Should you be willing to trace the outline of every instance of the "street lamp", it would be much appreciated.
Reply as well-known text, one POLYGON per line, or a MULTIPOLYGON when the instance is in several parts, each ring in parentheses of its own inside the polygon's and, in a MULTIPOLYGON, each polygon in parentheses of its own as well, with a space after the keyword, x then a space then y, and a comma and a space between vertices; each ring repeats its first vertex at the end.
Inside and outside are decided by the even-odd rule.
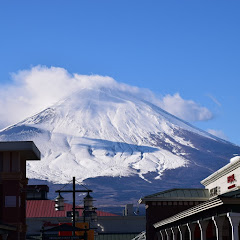
POLYGON ((58 211, 63 211, 64 209, 64 199, 61 195, 59 191, 59 195, 55 198, 55 210, 58 211))
POLYGON ((92 210, 93 206, 93 199, 90 195, 89 192, 84 198, 84 205, 87 210, 92 210))
POLYGON ((93 201, 94 201, 92 197, 91 197, 89 193, 88 193, 86 197, 84 197, 84 212, 83 210, 84 221, 85 223, 86 219, 87 219, 91 221, 96 222, 97 220, 97 215, 96 208, 93 207, 93 201))
MULTIPOLYGON (((91 190, 76 190, 75 187, 75 177, 73 177, 73 189, 71 190, 60 190, 54 191, 60 194, 56 197, 55 202, 55 210, 58 211, 63 211, 64 209, 64 199, 61 195, 60 193, 69 193, 69 192, 73 193, 73 209, 72 207, 73 212, 72 216, 73 226, 75 229, 76 221, 76 209, 83 209, 83 212, 84 222, 86 221, 86 217, 89 221, 96 221, 97 219, 97 215, 96 208, 93 207, 93 199, 90 195, 89 193, 93 191, 91 190), (87 193, 87 195, 84 199, 84 207, 82 208, 76 208, 75 201, 76 196, 76 192, 83 192, 87 193)), ((75 236, 75 231, 73 231, 73 236, 75 236)))

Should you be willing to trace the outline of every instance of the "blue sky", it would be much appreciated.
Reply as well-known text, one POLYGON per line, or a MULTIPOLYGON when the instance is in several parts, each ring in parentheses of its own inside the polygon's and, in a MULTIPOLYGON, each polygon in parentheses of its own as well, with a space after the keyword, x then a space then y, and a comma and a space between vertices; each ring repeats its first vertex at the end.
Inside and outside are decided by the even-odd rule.
MULTIPOLYGON (((191 121, 192 124, 205 130, 211 129, 236 144, 240 144, 239 126, 240 112, 238 108, 239 103, 240 69, 240 1, 234 0, 229 1, 215 0, 154 0, 150 1, 134 0, 100 0, 86 1, 80 0, 72 1, 50 0, 0 1, 0 89, 9 89, 17 84, 12 74, 24 70, 30 70, 36 66, 56 67, 64 69, 70 74, 74 73, 90 75, 95 74, 113 77, 116 81, 143 88, 148 88, 161 98, 168 96, 174 97, 178 93, 181 98, 187 101, 193 101, 196 105, 204 107, 210 111, 212 116, 195 121, 191 121)), ((0 100, 2 110, 4 99, 8 97, 0 91, 0 100)), ((8 111, 13 111, 14 107, 10 103, 8 111)), ((16 98, 18 93, 14 92, 16 98)))

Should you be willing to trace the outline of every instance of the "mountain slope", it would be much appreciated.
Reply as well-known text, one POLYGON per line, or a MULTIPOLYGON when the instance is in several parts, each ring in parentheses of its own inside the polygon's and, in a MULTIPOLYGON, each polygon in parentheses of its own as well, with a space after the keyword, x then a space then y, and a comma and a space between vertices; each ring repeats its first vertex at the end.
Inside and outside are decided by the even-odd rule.
POLYGON ((227 163, 234 153, 239 153, 240 148, 226 141, 222 140, 196 128, 166 112, 155 105, 135 95, 121 90, 105 88, 91 89, 87 88, 76 92, 67 98, 31 117, 17 124, 0 131, 0 141, 19 140, 33 140, 41 151, 42 155, 42 161, 28 163, 28 178, 44 180, 55 183, 66 183, 75 175, 79 181, 84 181, 95 186, 101 193, 104 186, 110 190, 111 194, 115 191, 114 197, 123 200, 131 195, 125 196, 123 192, 130 188, 135 196, 141 187, 139 194, 151 191, 150 185, 153 191, 173 186, 194 185, 198 185, 200 180, 227 163), (164 181, 168 181, 168 186, 158 186, 164 181), (190 175, 189 180, 185 181, 186 174, 190 175), (174 178, 169 179, 173 174, 174 178), (118 181, 122 182, 120 186, 118 181))

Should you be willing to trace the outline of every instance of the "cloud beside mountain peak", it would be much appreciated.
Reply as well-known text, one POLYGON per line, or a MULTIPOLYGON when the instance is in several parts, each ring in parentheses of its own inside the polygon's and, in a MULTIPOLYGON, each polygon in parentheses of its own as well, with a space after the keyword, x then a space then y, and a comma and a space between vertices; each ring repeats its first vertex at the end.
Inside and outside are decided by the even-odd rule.
POLYGON ((0 128, 6 127, 8 125, 13 124, 42 110, 52 105, 56 102, 69 95, 74 91, 86 88, 99 88, 103 87, 121 90, 134 94, 159 106, 168 112, 186 121, 203 121, 211 119, 213 116, 211 112, 206 108, 201 106, 192 100, 186 100, 181 97, 179 93, 173 95, 167 95, 160 99, 155 96, 150 90, 142 89, 122 83, 119 83, 109 76, 91 75, 70 74, 66 69, 57 67, 48 67, 39 65, 27 70, 22 70, 16 73, 11 74, 14 83, 10 85, 0 85, 0 105, 5 107, 0 107, 0 128))

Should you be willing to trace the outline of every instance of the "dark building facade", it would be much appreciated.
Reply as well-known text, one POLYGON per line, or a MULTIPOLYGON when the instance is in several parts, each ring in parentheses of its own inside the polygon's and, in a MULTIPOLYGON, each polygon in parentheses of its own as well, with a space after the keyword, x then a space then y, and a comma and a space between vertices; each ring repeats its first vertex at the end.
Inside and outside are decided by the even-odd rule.
POLYGON ((26 177, 26 160, 40 160, 40 153, 34 143, 30 141, 27 142, 0 142, 0 239, 17 240, 21 240, 25 239, 27 227, 26 224, 26 188, 28 181, 26 177))
POLYGON ((28 200, 45 200, 49 199, 47 198, 47 194, 49 191, 49 187, 46 185, 27 185, 26 198, 28 200))
POLYGON ((146 239, 151 240, 155 239, 157 234, 157 229, 153 226, 155 223, 181 212, 209 199, 209 194, 208 190, 204 189, 171 189, 169 190, 150 195, 146 196, 138 201, 142 204, 145 204, 146 210, 146 239))
POLYGON ((140 201, 146 204, 147 212, 147 221, 146 232, 147 240, 240 240, 240 156, 236 156, 231 159, 229 163, 200 182, 205 186, 205 189, 174 189, 148 196, 147 196, 140 201), (185 210, 179 211, 178 205, 184 205, 188 206, 185 210))

